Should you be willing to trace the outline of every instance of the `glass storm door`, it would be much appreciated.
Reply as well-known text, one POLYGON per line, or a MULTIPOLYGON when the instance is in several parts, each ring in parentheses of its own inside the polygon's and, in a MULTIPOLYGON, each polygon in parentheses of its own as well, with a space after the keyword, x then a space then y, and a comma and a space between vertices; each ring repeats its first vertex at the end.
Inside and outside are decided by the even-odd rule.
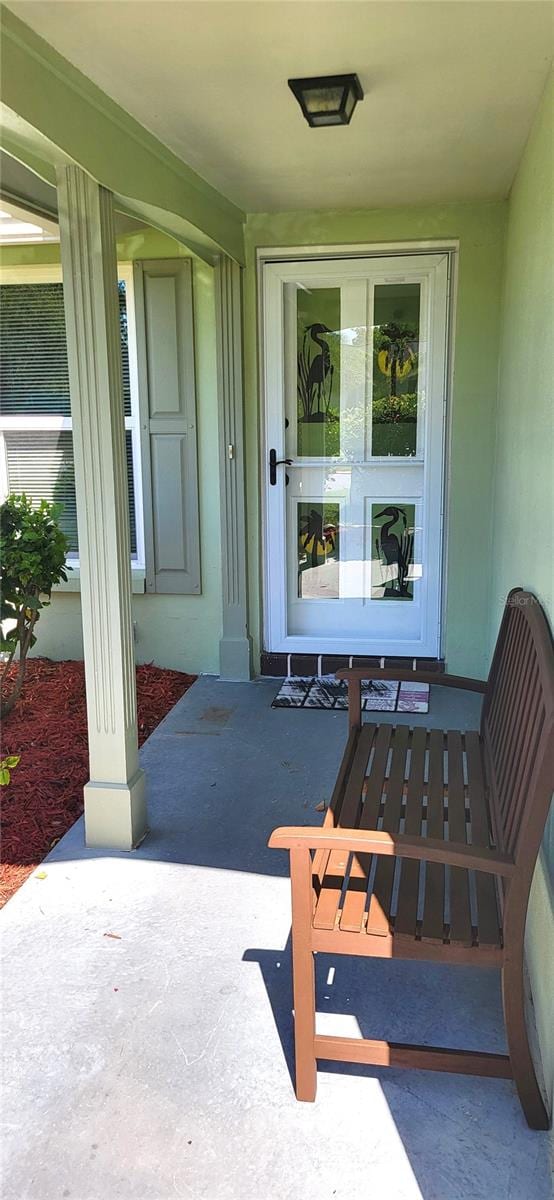
POLYGON ((265 646, 271 651, 424 656, 439 655, 440 582, 442 551, 442 495, 448 257, 444 254, 266 264, 264 275, 264 366, 266 415, 265 646))

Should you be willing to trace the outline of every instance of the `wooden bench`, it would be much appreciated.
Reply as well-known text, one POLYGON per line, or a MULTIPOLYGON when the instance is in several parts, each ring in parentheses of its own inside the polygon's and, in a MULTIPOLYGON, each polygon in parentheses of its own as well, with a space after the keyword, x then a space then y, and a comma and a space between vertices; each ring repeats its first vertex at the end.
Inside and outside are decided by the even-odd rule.
MULTIPOLYGON (((549 808, 554 774, 554 651, 549 627, 540 604, 532 594, 516 588, 508 597, 488 681, 441 675, 439 685, 484 693, 480 731, 466 732, 361 722, 361 679, 368 669, 341 669, 336 677, 349 680, 349 737, 323 827, 280 828, 273 832, 268 845, 290 851, 296 1071, 297 1099, 315 1100, 317 1059, 450 1071, 514 1079, 530 1127, 548 1129, 549 1119, 531 1056, 524 1012, 524 929, 531 882, 549 808), (501 968, 508 1055, 315 1034, 314 951, 329 953, 403 958, 501 968)), ((371 670, 374 678, 405 679, 406 669, 371 670)), ((410 679, 438 684, 437 676, 415 671, 410 679)))

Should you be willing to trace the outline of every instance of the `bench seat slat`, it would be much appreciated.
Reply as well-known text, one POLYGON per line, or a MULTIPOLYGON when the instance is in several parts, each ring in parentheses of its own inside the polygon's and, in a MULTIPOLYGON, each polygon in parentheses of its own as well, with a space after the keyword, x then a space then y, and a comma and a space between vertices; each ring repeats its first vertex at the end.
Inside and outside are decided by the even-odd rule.
MULTIPOLYGON (((344 796, 345 787, 350 771, 360 732, 351 729, 332 794, 329 808, 326 813, 323 825, 333 825, 337 822, 344 796)), ((316 851, 313 862, 314 873, 321 883, 324 876, 330 852, 326 850, 316 851)))
MULTIPOLYGON (((429 735, 429 773, 427 793, 427 836, 435 838, 444 839, 444 736, 442 730, 432 729, 429 735)), ((445 867, 437 863, 426 863, 426 869, 422 934, 423 938, 442 942, 444 937, 444 911, 445 867)))
MULTIPOLYGON (((412 739, 410 769, 407 792, 406 811, 404 830, 405 834, 420 835, 423 812, 423 799, 425 788, 424 772, 427 741, 427 731, 420 727, 414 729, 412 739)), ((395 921, 395 931, 416 936, 420 871, 421 864, 414 860, 405 859, 401 864, 397 914, 395 921)))
MULTIPOLYGON (((387 785, 386 774, 390 746, 395 730, 390 726, 380 725, 375 742, 375 750, 370 772, 364 786, 363 805, 359 822, 359 828, 372 829, 377 828, 384 790, 387 785)), ((354 855, 350 867, 350 875, 340 920, 340 928, 351 932, 360 931, 365 918, 367 899, 367 892, 372 859, 370 855, 354 855)), ((395 751, 393 747, 393 772, 395 751)))
MULTIPOLYGON (((382 725, 380 729, 388 729, 388 737, 382 739, 380 760, 375 763, 376 771, 374 779, 372 770, 368 784, 367 800, 371 803, 384 798, 384 808, 382 824, 383 831, 394 834, 399 831, 400 818, 402 806, 406 758, 409 740, 409 731, 407 727, 394 727, 382 725), (385 776, 389 747, 393 750, 389 779, 385 776)), ((378 859, 368 913, 367 930, 371 934, 386 935, 390 932, 390 922, 389 918, 395 860, 378 859)))
MULTIPOLYGON (((447 732, 448 792, 448 840, 462 843, 467 842, 466 813, 466 803, 463 768, 463 754, 462 735, 458 730, 447 732)), ((472 945, 472 934, 469 883, 468 873, 460 868, 449 868, 450 919, 450 939, 465 945, 472 945)))

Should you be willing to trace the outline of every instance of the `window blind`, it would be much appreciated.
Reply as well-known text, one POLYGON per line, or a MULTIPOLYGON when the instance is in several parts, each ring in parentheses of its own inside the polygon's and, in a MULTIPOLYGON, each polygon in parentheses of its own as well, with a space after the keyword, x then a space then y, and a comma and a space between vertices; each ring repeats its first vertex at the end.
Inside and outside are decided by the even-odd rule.
POLYGON ((0 374, 2 415, 29 414, 47 414, 70 415, 70 401, 62 283, 34 285, 3 285, 1 289, 1 325, 2 347, 0 374))
MULTIPOLYGON (((3 415, 41 414, 70 416, 70 398, 62 283, 0 285, 1 346, 0 389, 1 411, 3 415)), ((131 416, 131 404, 125 283, 121 280, 118 286, 124 405, 125 415, 131 416)))
MULTIPOLYGON (((4 435, 8 488, 10 492, 25 492, 36 504, 42 499, 61 504, 60 523, 68 538, 71 552, 78 553, 77 524, 72 435, 71 431, 25 429, 25 417, 71 417, 68 367, 62 282, 0 285, 0 416, 21 417, 21 429, 6 429, 4 435)), ((124 405, 125 416, 131 416, 131 404, 125 283, 121 280, 118 286, 124 405)), ((126 429, 126 451, 130 522, 131 554, 137 553, 137 540, 131 431, 126 429)))
MULTIPOLYGON (((5 442, 9 492, 25 492, 35 504, 43 499, 62 505, 60 524, 69 540, 70 552, 78 553, 77 521, 72 436, 70 431, 5 431, 5 442)), ((137 546, 132 447, 132 433, 126 430, 126 449, 130 526, 131 553, 136 554, 137 546)))

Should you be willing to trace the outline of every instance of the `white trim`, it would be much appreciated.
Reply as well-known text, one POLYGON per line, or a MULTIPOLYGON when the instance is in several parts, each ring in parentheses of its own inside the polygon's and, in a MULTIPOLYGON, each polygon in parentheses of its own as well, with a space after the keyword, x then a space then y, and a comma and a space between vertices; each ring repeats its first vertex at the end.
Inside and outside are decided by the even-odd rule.
MULTIPOLYGON (((0 429, 5 432, 12 431, 51 431, 55 432, 72 431, 72 417, 53 414, 35 415, 9 414, 4 416, 0 415, 0 429)), ((133 430, 133 416, 124 417, 126 430, 133 430)))
POLYGON ((0 500, 2 500, 8 495, 8 484, 7 461, 4 433, 0 427, 0 500))
POLYGON ((71 417, 67 416, 48 414, 41 415, 37 414, 9 414, 4 416, 0 414, 0 427, 4 432, 13 431, 51 431, 56 432, 71 431, 72 427, 71 417))
MULTIPOLYGON (((130 560, 137 579, 145 577, 145 553, 141 446, 135 308, 132 262, 117 262, 118 280, 125 283, 128 330, 128 348, 131 403, 131 416, 125 415, 125 430, 131 432, 132 440, 134 499, 135 503, 136 552, 130 560)), ((5 442, 1 433, 11 431, 72 431, 72 417, 51 414, 13 415, 0 415, 0 495, 5 496, 8 488, 5 442)), ((63 283, 61 263, 31 264, 19 266, 0 266, 0 285, 12 285, 30 283, 63 283)), ((78 591, 78 587, 68 583, 55 590, 78 591)), ((78 556, 70 560, 78 568, 78 556)))
POLYGON ((459 254, 457 245, 448 255, 448 277, 447 281, 448 301, 446 328, 445 412, 444 435, 444 451, 442 506, 442 556, 441 573, 442 583, 441 596, 439 653, 443 659, 446 654, 446 625, 448 578, 447 568, 450 533, 450 524, 449 520, 451 489, 452 433, 453 423, 452 405, 455 351, 455 338, 458 298, 459 254))
POLYGON ((256 258, 258 266, 271 262, 277 262, 289 259, 295 262, 312 259, 319 261, 327 259, 335 259, 389 257, 408 254, 412 255, 430 253, 434 254, 444 252, 451 253, 459 251, 459 239, 440 239, 369 243, 335 243, 331 245, 310 245, 275 247, 257 247, 256 258))
POLYGON ((131 408, 131 418, 125 417, 125 428, 132 431, 133 485, 135 508, 136 553, 132 560, 132 565, 145 570, 145 552, 144 515, 140 407, 138 377, 138 364, 133 263, 118 263, 118 278, 125 282, 128 340, 128 353, 131 408))
POLYGON ((363 640, 357 642, 351 639, 298 636, 286 636, 279 644, 276 650, 263 652, 269 653, 304 654, 318 656, 319 654, 332 656, 343 655, 351 657, 376 656, 416 658, 435 658, 425 647, 423 640, 412 640, 400 644, 397 640, 387 641, 381 638, 377 641, 363 640))
MULTIPOLYGON (((81 589, 80 576, 80 568, 78 559, 70 556, 67 561, 67 566, 72 569, 68 572, 68 581, 62 581, 52 587, 53 592, 68 593, 79 593, 81 589)), ((131 572, 132 580, 132 590, 133 594, 143 594, 145 591, 145 581, 146 577, 144 568, 133 567, 131 572)))
MULTIPOLYGON (((434 449, 435 463, 430 463, 425 489, 428 506, 429 474, 439 472, 439 490, 441 498, 441 556, 438 565, 439 580, 432 615, 436 632, 437 653, 443 652, 446 561, 446 517, 449 482, 449 459, 445 462, 450 435, 450 401, 453 367, 453 346, 457 272, 458 239, 440 239, 415 242, 377 243, 371 245, 280 247, 261 247, 257 249, 259 374, 262 405, 260 452, 260 469, 262 504, 263 647, 277 652, 317 652, 359 654, 375 653, 375 647, 368 641, 354 645, 351 640, 288 636, 282 611, 283 597, 277 597, 268 577, 268 563, 266 554, 268 515, 267 460, 269 447, 267 402, 265 329, 271 327, 271 317, 277 318, 279 314, 266 311, 268 301, 263 284, 264 266, 274 263, 281 280, 287 277, 287 260, 291 263, 292 278, 297 272, 299 262, 321 263, 326 260, 368 259, 411 255, 445 255, 447 274, 447 311, 438 322, 440 350, 439 357, 444 356, 444 381, 441 389, 444 395, 445 415, 440 430, 440 448, 434 449), (280 631, 276 642, 275 636, 276 624, 280 631)), ((430 636, 424 620, 421 641, 379 643, 379 653, 428 656, 430 636)), ((280 529, 283 542, 285 521, 283 512, 281 522, 273 524, 273 539, 280 529)), ((284 559, 284 544, 276 546, 273 540, 274 551, 284 559)), ((279 458, 284 456, 284 445, 275 443, 279 458)), ((385 462, 388 468, 393 465, 389 459, 375 461, 375 466, 385 462)), ((435 310, 434 296, 429 295, 430 310, 435 310)), ((356 267, 353 262, 347 273, 356 275, 356 267)), ((364 264, 359 264, 358 271, 364 271, 364 264)))

